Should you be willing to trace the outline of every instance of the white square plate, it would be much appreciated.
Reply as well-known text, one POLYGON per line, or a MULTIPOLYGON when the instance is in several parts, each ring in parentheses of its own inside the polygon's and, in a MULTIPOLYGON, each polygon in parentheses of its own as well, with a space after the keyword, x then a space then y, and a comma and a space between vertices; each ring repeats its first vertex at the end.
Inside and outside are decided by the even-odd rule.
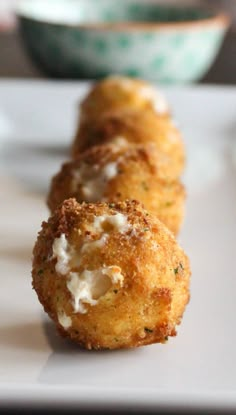
POLYGON ((187 186, 188 196, 185 222, 180 237, 181 243, 189 255, 192 263, 192 296, 177 337, 170 340, 167 345, 155 345, 127 351, 104 352, 82 351, 69 342, 58 337, 52 324, 48 321, 31 287, 31 251, 42 220, 49 216, 45 204, 45 196, 50 178, 66 157, 67 148, 72 138, 75 126, 77 102, 87 89, 87 84, 75 83, 0 81, 0 271, 1 277, 0 300, 0 406, 49 407, 56 406, 70 408, 130 408, 159 409, 204 410, 209 409, 236 410, 236 332, 235 327, 236 303, 236 89, 200 86, 180 88, 167 88, 165 92, 184 135, 187 149, 188 163, 185 179, 187 186))

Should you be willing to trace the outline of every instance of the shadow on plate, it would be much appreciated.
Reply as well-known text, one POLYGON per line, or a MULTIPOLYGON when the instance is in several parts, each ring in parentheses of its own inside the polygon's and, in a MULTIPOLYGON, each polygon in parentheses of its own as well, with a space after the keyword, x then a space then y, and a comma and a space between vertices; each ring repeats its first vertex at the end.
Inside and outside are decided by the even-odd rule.
POLYGON ((42 326, 40 321, 33 321, 35 322, 13 324, 4 327, 0 327, 0 332, 1 344, 9 348, 13 348, 18 350, 22 349, 30 351, 42 352, 45 348, 45 339, 43 335, 42 326))
POLYGON ((4 146, 1 150, 0 157, 2 166, 6 175, 16 178, 27 191, 43 194, 47 191, 51 178, 59 169, 61 164, 69 157, 69 150, 67 146, 40 145, 38 140, 36 144, 17 142, 12 141, 4 146))
POLYGON ((90 351, 83 349, 68 339, 62 338, 57 333, 53 323, 48 321, 44 323, 44 330, 52 352, 42 370, 39 376, 38 381, 42 383, 63 385, 67 384, 95 386, 101 384, 108 387, 111 382, 117 382, 122 372, 124 377, 128 376, 128 372, 134 370, 137 365, 137 360, 138 356, 144 353, 144 348, 112 351, 108 350, 100 351, 90 351))

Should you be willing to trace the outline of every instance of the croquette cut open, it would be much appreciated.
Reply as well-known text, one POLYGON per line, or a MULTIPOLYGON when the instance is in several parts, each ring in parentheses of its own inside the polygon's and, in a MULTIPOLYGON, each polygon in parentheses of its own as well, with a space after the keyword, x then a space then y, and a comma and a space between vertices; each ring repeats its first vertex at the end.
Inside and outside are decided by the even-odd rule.
POLYGON ((180 322, 189 298, 189 287, 190 271, 188 258, 179 246, 171 232, 154 216, 146 211, 138 201, 127 201, 116 203, 79 204, 74 198, 64 202, 43 225, 33 250, 33 286, 44 308, 56 325, 61 335, 69 337, 80 345, 88 349, 107 349, 130 348, 158 342, 165 343, 168 336, 176 336, 176 327, 180 322))
POLYGON ((185 194, 184 188, 180 181, 169 177, 169 167, 170 161, 157 150, 156 146, 152 145, 129 147, 117 147, 115 144, 105 145, 92 147, 85 152, 80 154, 76 159, 64 164, 59 172, 52 180, 48 198, 48 205, 52 213, 64 200, 72 197, 76 198, 78 202, 123 201, 127 199, 133 199, 141 201, 147 210, 156 215, 174 234, 178 233, 184 216, 185 194))

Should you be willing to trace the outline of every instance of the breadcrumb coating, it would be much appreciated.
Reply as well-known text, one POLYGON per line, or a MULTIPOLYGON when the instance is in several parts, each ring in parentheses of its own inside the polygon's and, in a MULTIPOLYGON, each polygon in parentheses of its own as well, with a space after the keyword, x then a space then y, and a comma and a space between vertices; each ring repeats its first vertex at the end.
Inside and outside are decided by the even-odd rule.
POLYGON ((66 199, 72 197, 76 198, 78 202, 120 201, 128 199, 135 199, 141 201, 147 210, 154 214, 173 232, 177 234, 180 228, 184 215, 185 191, 183 186, 179 180, 174 180, 169 178, 168 173, 169 166, 164 157, 157 151, 156 147, 152 145, 140 146, 125 148, 118 148, 114 145, 104 145, 93 147, 80 155, 76 159, 64 164, 58 174, 53 177, 48 197, 48 205, 51 211, 52 211, 66 199))
POLYGON ((125 148, 136 145, 148 145, 153 144, 164 160, 168 169, 167 173, 168 177, 174 179, 179 178, 182 173, 185 163, 185 151, 183 141, 180 132, 169 118, 160 118, 151 112, 145 111, 141 112, 133 111, 124 111, 117 113, 113 113, 101 118, 95 122, 87 122, 81 123, 72 146, 72 157, 75 158, 83 151, 96 145, 111 143, 121 148, 125 148))
POLYGON ((99 118, 108 112, 112 111, 128 109, 132 108, 143 111, 151 111, 161 116, 165 116, 169 114, 169 108, 166 100, 162 94, 151 84, 145 81, 138 79, 134 79, 122 76, 110 76, 101 81, 96 83, 92 88, 81 104, 81 120, 87 120, 91 121, 99 118))
POLYGON ((189 287, 190 271, 188 258, 178 245, 173 235, 156 217, 145 210, 138 201, 128 201, 113 203, 79 204, 74 198, 64 202, 43 225, 33 250, 33 285, 40 301, 62 335, 67 336, 86 349, 111 349, 136 347, 159 342, 164 343, 169 336, 176 336, 176 326, 180 323, 185 307, 189 300, 189 287))

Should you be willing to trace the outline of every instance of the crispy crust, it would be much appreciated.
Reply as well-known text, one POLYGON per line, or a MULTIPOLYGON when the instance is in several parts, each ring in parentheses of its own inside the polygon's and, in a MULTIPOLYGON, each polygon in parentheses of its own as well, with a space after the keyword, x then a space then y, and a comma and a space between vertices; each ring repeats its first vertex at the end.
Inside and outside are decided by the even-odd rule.
POLYGON ((108 143, 112 143, 116 137, 123 137, 129 146, 134 145, 148 145, 151 143, 156 146, 158 152, 165 158, 168 165, 168 177, 174 179, 178 178, 182 173, 185 163, 185 151, 183 142, 180 133, 171 120, 166 117, 159 117, 155 114, 149 111, 135 111, 131 110, 108 114, 93 122, 82 122, 79 127, 72 147, 72 157, 75 158, 83 151, 93 146, 108 143))
MULTIPOLYGON (((156 342, 165 342, 167 337, 176 335, 176 324, 179 324, 184 310, 189 298, 189 282, 190 272, 188 259, 169 231, 160 221, 150 214, 136 201, 127 201, 110 204, 101 203, 93 204, 78 204, 74 198, 64 202, 47 221, 43 223, 33 253, 33 267, 32 271, 33 285, 45 310, 54 321, 62 335, 68 336, 78 344, 88 349, 110 349, 135 347, 156 342), (88 235, 88 229, 96 216, 107 214, 112 215, 118 212, 123 213, 127 218, 131 228, 125 233, 111 232, 104 248, 99 249, 96 254, 86 255, 82 258, 83 268, 93 270, 105 265, 109 266, 115 264, 121 268, 124 279, 123 287, 114 284, 95 306, 89 305, 87 314, 75 313, 72 304, 71 295, 66 286, 67 276, 58 274, 55 268, 57 259, 52 257, 52 249, 53 241, 63 233, 74 250, 78 252, 88 235), (58 310, 62 310, 72 319, 72 325, 66 331, 60 324, 58 318, 58 310)), ((91 233, 90 238, 98 238, 91 233)))
MULTIPOLYGON (((151 111, 156 112, 156 111, 151 101, 147 97, 145 93, 143 95, 143 90, 152 88, 154 92, 153 86, 149 83, 140 79, 134 79, 121 76, 110 76, 101 81, 96 83, 92 88, 81 104, 80 111, 82 120, 93 121, 100 118, 103 115, 111 111, 117 111, 133 108, 142 111, 151 111)), ((170 112, 167 106, 166 111, 162 111, 162 115, 166 116, 170 112)), ((164 99, 160 94, 159 99, 162 106, 164 99)), ((159 94, 157 90, 155 94, 159 94)))
POLYGON ((76 178, 75 172, 77 172, 86 165, 89 172, 89 180, 94 179, 102 175, 103 169, 110 163, 116 163, 117 174, 113 177, 104 183, 102 195, 98 193, 92 201, 116 201, 130 199, 135 199, 141 201, 150 212, 156 215, 171 231, 177 234, 183 219, 184 212, 185 192, 183 185, 177 180, 173 180, 169 179, 168 174, 169 165, 156 149, 156 147, 152 145, 132 147, 118 151, 113 145, 105 145, 101 146, 93 147, 80 155, 75 160, 65 163, 58 174, 53 177, 47 201, 51 212, 66 199, 74 196, 79 202, 90 201, 83 191, 83 187, 88 181, 81 181, 81 178, 76 178))

